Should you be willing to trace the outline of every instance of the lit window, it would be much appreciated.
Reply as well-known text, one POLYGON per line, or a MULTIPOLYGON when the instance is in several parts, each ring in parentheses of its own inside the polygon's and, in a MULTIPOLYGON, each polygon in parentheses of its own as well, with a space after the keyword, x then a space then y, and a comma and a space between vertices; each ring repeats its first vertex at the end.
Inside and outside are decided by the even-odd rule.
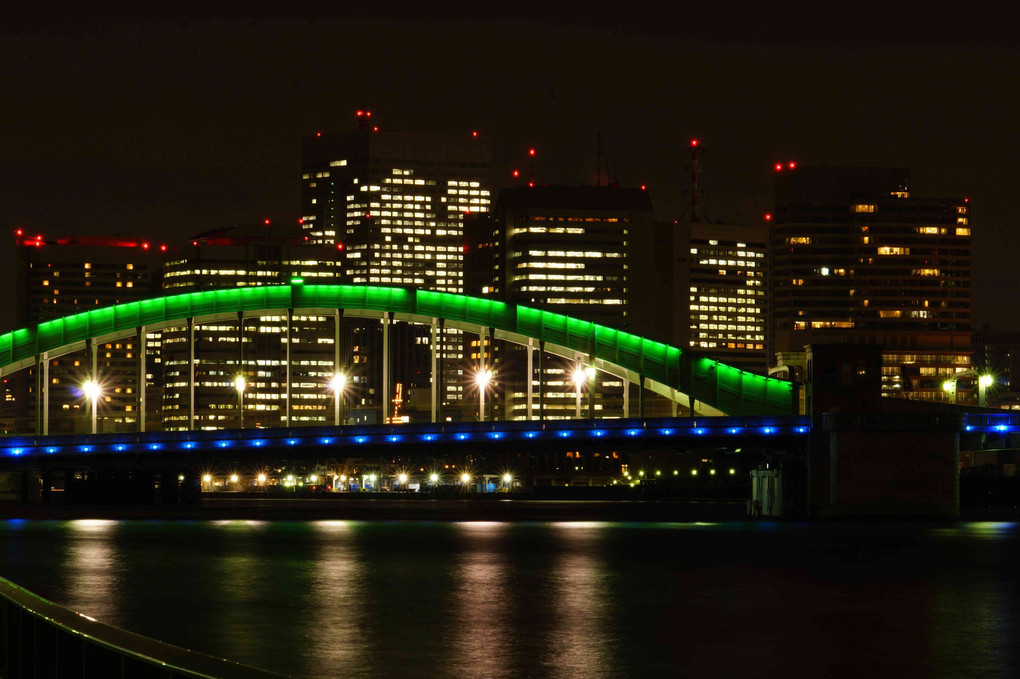
POLYGON ((876 212, 876 205, 872 204, 856 204, 852 206, 855 213, 872 213, 876 212))

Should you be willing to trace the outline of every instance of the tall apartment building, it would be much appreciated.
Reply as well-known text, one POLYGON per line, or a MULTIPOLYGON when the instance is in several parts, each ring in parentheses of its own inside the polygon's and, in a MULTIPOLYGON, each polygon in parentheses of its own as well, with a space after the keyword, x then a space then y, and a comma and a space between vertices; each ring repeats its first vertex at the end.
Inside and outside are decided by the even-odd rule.
MULTIPOLYGON (((318 134, 304 139, 302 159, 302 224, 310 243, 337 246, 342 254, 340 281, 346 284, 394 285, 454 293, 463 293, 463 224, 466 215, 491 211, 491 139, 475 132, 456 134, 397 131, 380 128, 369 111, 358 111, 356 131, 318 134)), ((429 393, 430 371, 414 357, 427 357, 429 337, 425 330, 404 328, 394 355, 412 358, 405 367, 397 366, 394 375, 406 391, 419 388, 418 393, 429 393)), ((456 405, 464 394, 461 333, 449 330, 442 332, 444 362, 442 399, 445 405, 456 405)), ((370 367, 381 380, 379 364, 366 349, 378 343, 379 325, 364 324, 350 331, 361 335, 350 340, 359 361, 370 367)))
MULTIPOLYGON (((196 361, 194 429, 315 425, 332 423, 333 400, 327 384, 335 372, 335 317, 276 314, 225 320, 195 328, 196 361), (288 340, 290 345, 291 402, 288 413, 286 395, 288 340), (240 399, 234 382, 239 375, 245 379, 245 391, 240 399), (243 419, 238 416, 243 403, 243 419)), ((307 246, 301 228, 259 225, 220 229, 195 236, 179 255, 167 259, 162 277, 163 293, 169 295, 223 288, 286 284, 296 276, 311 284, 334 283, 340 263, 334 246, 307 246)), ((165 430, 181 430, 190 427, 188 327, 180 326, 163 330, 161 365, 163 384, 162 417, 165 430)), ((357 367, 344 364, 339 368, 356 372, 357 367)))
MULTIPOLYGON (((24 327, 101 307, 147 298, 155 294, 159 270, 168 245, 131 237, 68 236, 53 238, 17 233, 19 271, 15 301, 19 326, 24 327)), ((22 371, 9 377, 13 383, 4 397, 14 399, 15 427, 18 431, 34 431, 43 413, 36 413, 37 388, 48 389, 48 431, 55 434, 90 430, 91 424, 81 389, 91 372, 91 356, 81 351, 50 360, 46 385, 38 385, 34 369, 22 371)), ((97 426, 100 431, 137 431, 139 343, 135 337, 96 345, 95 350, 98 379, 104 388, 97 414, 97 426)), ((152 383, 152 364, 146 366, 151 397, 158 395, 158 386, 152 383)), ((151 334, 146 344, 151 355, 158 351, 158 337, 151 334)))
POLYGON ((966 199, 912 197, 909 170, 884 168, 800 167, 793 164, 777 164, 774 211, 770 231, 770 250, 773 271, 770 295, 770 322, 774 337, 769 352, 800 352, 807 343, 855 342, 881 345, 883 358, 883 395, 930 400, 945 399, 942 383, 948 375, 971 368, 971 213, 966 199))
MULTIPOLYGON (((466 239, 467 258, 471 269, 467 277, 475 288, 468 292, 580 318, 629 331, 631 245, 634 239, 646 238, 652 227, 651 201, 644 190, 613 187, 538 186, 500 191, 493 220, 480 219, 471 223, 466 239)), ((527 413, 525 353, 512 345, 495 348, 494 360, 498 363, 497 379, 507 419, 525 419, 552 418, 575 417, 579 390, 574 380, 575 363, 555 356, 542 356, 544 392, 532 401, 532 413, 527 413)), ((599 375, 589 412, 587 388, 581 396, 583 413, 602 418, 622 415, 623 381, 599 375)), ((539 361, 535 362, 531 379, 533 391, 539 383, 539 361)), ((476 359, 492 353, 470 347, 476 359)))

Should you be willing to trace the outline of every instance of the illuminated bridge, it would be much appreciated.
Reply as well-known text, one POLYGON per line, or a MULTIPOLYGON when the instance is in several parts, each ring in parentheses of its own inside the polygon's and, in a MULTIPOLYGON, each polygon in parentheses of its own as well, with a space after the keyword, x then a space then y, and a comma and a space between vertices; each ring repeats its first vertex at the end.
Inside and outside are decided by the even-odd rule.
MULTIPOLYGON (((184 369, 188 388, 186 429, 195 430, 195 371, 202 359, 196 348, 195 329, 228 321, 243 324, 244 319, 277 313, 283 320, 285 337, 281 397, 285 423, 293 423, 292 326, 294 316, 335 317, 334 372, 341 371, 339 332, 342 318, 378 319, 382 327, 382 385, 378 385, 382 404, 389 404, 393 395, 389 327, 398 320, 431 328, 431 375, 440 375, 437 334, 446 328, 525 346, 530 374, 535 353, 559 356, 638 387, 638 415, 643 417, 643 394, 648 390, 701 415, 789 415, 796 412, 794 384, 749 373, 699 354, 575 318, 491 300, 421 290, 360 286, 306 285, 298 278, 289 285, 226 289, 155 298, 90 311, 43 323, 0 336, 0 377, 30 367, 35 367, 36 434, 49 434, 49 361, 85 349, 91 383, 99 380, 97 357, 99 346, 137 336, 134 412, 140 432, 145 428, 146 335, 169 328, 187 327, 188 358, 184 369)), ((432 379, 432 422, 437 422, 438 379, 432 379)), ((532 413, 533 388, 528 388, 528 413, 532 413)), ((623 416, 631 415, 625 388, 623 416)))
MULTIPOLYGON (((490 300, 401 288, 306 285, 296 279, 289 285, 220 290, 157 298, 85 312, 0 336, 0 376, 32 367, 35 372, 36 432, 0 440, 0 495, 25 499, 32 495, 93 481, 93 489, 80 497, 102 498, 124 478, 139 496, 159 488, 165 502, 196 490, 209 469, 275 469, 326 469, 334 479, 342 479, 347 465, 404 478, 403 469, 421 479, 426 465, 445 458, 459 473, 472 465, 487 482, 503 469, 514 469, 537 485, 574 485, 573 470, 590 476, 576 485, 600 485, 640 469, 680 477, 683 463, 690 483, 703 463, 714 469, 724 459, 730 474, 747 479, 764 459, 806 466, 807 512, 889 512, 889 501, 898 502, 896 512, 949 517, 958 512, 960 449, 1008 448, 1020 424, 1014 416, 956 411, 897 414, 877 405, 857 412, 814 404, 815 420, 797 415, 795 384, 740 371, 703 355, 574 318, 490 300), (370 319, 381 326, 382 384, 374 385, 384 405, 393 397, 389 333, 393 322, 415 323, 431 330, 432 421, 397 424, 216 429, 195 426, 195 367, 202 362, 194 340, 195 328, 268 315, 284 319, 285 378, 280 381, 282 422, 292 422, 291 332, 294 316, 333 317, 337 339, 342 318, 370 319), (533 355, 548 353, 638 387, 637 412, 631 414, 626 395, 618 417, 593 418, 553 419, 540 418, 486 422, 455 422, 438 418, 437 405, 443 358, 435 340, 447 328, 478 335, 480 349, 488 338, 526 347, 528 373, 535 376, 533 355), (137 431, 52 437, 48 431, 48 367, 52 359, 85 349, 88 377, 98 381, 97 346, 137 336, 135 382, 137 431), (145 339, 151 332, 187 327, 185 374, 187 426, 163 431, 145 431, 145 339), (642 394, 648 391, 684 408, 686 417, 646 417, 642 394)), ((341 369, 340 342, 333 340, 333 371, 341 369)), ((534 384, 527 391, 528 413, 533 413, 534 384)), ((848 360, 833 348, 824 361, 848 360)), ((822 387, 833 389, 827 381, 813 387, 816 401, 822 387)), ((778 475, 766 479, 773 490, 780 487, 778 475)), ((878 362, 863 374, 878 374, 878 362)))

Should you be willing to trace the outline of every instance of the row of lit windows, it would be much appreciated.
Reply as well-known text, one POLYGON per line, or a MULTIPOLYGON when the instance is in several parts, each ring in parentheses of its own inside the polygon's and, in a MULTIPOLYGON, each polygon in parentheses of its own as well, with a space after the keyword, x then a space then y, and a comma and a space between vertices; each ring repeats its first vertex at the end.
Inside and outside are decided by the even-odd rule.
POLYGON ((519 234, 530 233, 573 234, 583 234, 587 232, 584 228, 570 227, 559 227, 529 226, 531 227, 514 228, 509 230, 508 237, 511 238, 519 234))

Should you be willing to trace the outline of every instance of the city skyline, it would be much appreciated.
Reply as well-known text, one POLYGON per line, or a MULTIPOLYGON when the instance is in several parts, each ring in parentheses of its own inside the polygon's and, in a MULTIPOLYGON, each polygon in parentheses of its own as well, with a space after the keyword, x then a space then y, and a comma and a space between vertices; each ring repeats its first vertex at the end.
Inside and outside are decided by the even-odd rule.
MULTIPOLYGON (((300 214, 300 138, 310 133, 353 130, 353 111, 370 105, 384 125, 397 129, 486 134, 492 138, 496 189, 512 185, 511 169, 534 170, 538 183, 594 184, 599 144, 603 168, 625 186, 647 185, 659 219, 676 219, 684 212, 689 174, 685 145, 692 136, 704 140, 701 209, 709 219, 752 224, 771 208, 772 162, 793 157, 805 164, 912 167, 916 189, 927 196, 969 197, 974 208, 975 326, 1015 327, 1013 308, 999 309, 1020 287, 1008 269, 1017 238, 1011 231, 1009 106, 997 89, 1020 62, 1012 46, 979 36, 947 42, 886 31, 858 40, 847 31, 827 38, 749 35, 745 25, 674 37, 662 30, 626 21, 616 29, 585 18, 539 23, 522 18, 404 22, 369 16, 309 21, 282 19, 104 22, 54 28, 12 25, 6 31, 3 83, 20 106, 6 110, 3 220, 8 228, 55 235, 126 233, 157 239, 261 220, 287 222, 300 214), (388 54, 340 75, 332 68, 368 45, 389 47, 388 54), (389 69, 423 48, 434 79, 389 69)), ((0 314, 0 326, 14 328, 11 314, 0 314)))

